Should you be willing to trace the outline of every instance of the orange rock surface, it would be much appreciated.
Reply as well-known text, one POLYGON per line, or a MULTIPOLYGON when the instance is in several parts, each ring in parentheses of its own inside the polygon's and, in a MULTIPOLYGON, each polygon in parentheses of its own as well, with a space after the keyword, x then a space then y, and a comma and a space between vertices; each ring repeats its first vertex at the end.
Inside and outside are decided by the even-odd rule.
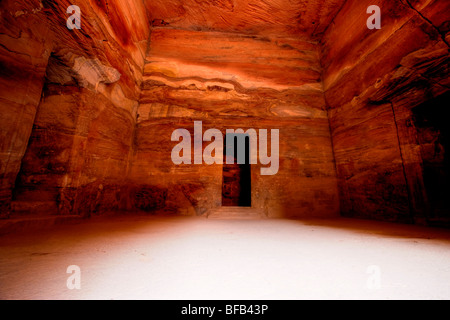
POLYGON ((0 216, 49 213, 87 216, 115 210, 160 210, 189 215, 203 215, 222 206, 223 168, 219 165, 174 165, 171 160, 171 132, 181 127, 193 132, 194 121, 202 121, 205 129, 280 129, 280 168, 277 176, 260 176, 259 164, 251 168, 251 206, 269 217, 334 217, 340 215, 393 221, 447 224, 450 220, 445 192, 449 191, 448 131, 440 119, 450 86, 449 74, 450 4, 444 0, 347 1, 234 0, 204 1, 154 0, 150 1, 84 0, 76 1, 82 12, 81 29, 69 30, 66 26, 68 1, 4 0, 0 4, 0 216), (367 7, 374 4, 382 9, 382 29, 367 29, 367 7))

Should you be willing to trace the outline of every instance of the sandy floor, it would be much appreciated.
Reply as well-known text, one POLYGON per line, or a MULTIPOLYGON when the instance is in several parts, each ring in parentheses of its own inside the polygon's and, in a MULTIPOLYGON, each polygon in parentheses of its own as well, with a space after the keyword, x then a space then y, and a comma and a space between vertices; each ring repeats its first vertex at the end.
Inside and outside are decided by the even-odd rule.
POLYGON ((96 218, 80 224, 60 227, 38 233, 18 234, 0 237, 0 299, 7 299, 270 299, 450 299, 450 230, 429 229, 418 227, 342 219, 330 221, 260 220, 208 220, 201 218, 169 218, 135 216, 129 217, 96 218), (81 289, 70 290, 67 286, 68 275, 67 268, 72 265, 80 266, 81 289))

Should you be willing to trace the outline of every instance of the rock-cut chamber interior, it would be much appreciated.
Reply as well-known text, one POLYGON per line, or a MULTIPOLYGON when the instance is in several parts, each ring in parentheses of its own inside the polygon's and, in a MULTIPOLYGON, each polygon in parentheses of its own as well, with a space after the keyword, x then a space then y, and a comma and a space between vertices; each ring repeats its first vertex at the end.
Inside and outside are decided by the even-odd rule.
POLYGON ((60 0, 5 0, 0 3, 1 16, 0 31, 0 202, 1 218, 17 218, 54 215, 87 217, 115 212, 142 212, 205 217, 243 214, 263 218, 324 218, 347 217, 442 226, 450 226, 448 128, 445 110, 449 101, 450 2, 445 0, 345 1, 261 1, 257 0, 207 1, 77 0, 75 4, 60 0), (375 4, 382 10, 378 13, 366 9, 375 4))
MULTIPOLYGON (((450 98, 449 88, 450 0, 0 0, 0 299, 180 299, 278 300, 283 299, 450 299, 450 186, 448 109, 450 98)), ((168 318, 179 318, 186 310, 155 303, 168 318)))

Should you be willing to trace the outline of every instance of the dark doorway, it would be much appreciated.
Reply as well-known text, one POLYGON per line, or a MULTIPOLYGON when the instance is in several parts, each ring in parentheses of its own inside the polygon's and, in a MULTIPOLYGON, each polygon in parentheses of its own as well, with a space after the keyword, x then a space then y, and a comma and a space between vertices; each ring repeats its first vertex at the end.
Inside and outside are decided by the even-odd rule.
POLYGON ((242 134, 243 135, 235 134, 226 134, 224 141, 224 155, 223 176, 222 199, 222 206, 230 206, 251 207, 251 176, 250 153, 250 139, 248 135, 242 134), (238 164, 238 143, 242 143, 245 139, 245 164, 238 164), (227 164, 227 155, 233 155, 234 160, 233 164, 227 164))
POLYGON ((415 124, 417 131, 418 142, 421 147, 421 152, 423 163, 423 177, 430 207, 430 212, 429 223, 441 224, 446 226, 450 225, 450 130, 447 117, 445 115, 448 108, 448 102, 450 98, 450 91, 440 96, 427 101, 421 105, 412 109, 414 116, 415 124))

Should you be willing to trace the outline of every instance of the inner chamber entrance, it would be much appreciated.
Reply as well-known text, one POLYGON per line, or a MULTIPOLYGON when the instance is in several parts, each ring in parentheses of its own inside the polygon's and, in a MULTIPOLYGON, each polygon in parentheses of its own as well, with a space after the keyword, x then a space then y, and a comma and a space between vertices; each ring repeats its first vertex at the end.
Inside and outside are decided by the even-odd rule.
POLYGON ((223 176, 222 199, 222 206, 231 207, 229 206, 251 207, 251 176, 250 153, 250 139, 248 135, 242 134, 243 135, 235 134, 226 134, 224 141, 224 155, 223 176), (245 164, 238 164, 238 143, 242 143, 245 139, 245 164), (232 155, 234 159, 233 164, 227 164, 227 154, 232 155))

